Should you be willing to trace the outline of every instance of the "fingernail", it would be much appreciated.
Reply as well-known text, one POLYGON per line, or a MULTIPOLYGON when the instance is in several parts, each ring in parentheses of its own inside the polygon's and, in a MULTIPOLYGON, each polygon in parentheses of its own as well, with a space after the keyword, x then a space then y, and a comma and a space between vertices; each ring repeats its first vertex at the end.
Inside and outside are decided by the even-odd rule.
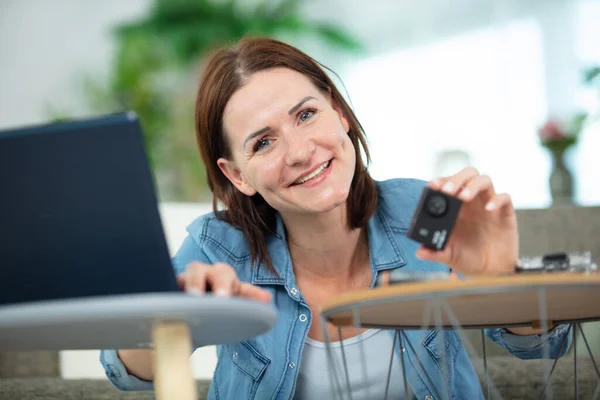
POLYGON ((197 287, 188 287, 190 288, 186 288, 186 292, 189 294, 193 295, 200 296, 203 294, 197 287))
POLYGON ((222 297, 229 297, 229 292, 227 290, 223 289, 219 289, 215 291, 215 296, 222 297))
POLYGON ((460 192, 459 196, 463 199, 469 199, 471 197, 471 193, 470 189, 466 188, 465 188, 460 192))
POLYGON ((495 209, 496 207, 495 203, 491 202, 490 202, 486 204, 485 208, 487 211, 491 211, 495 209))
POLYGON ((450 180, 443 185, 442 190, 443 191, 450 194, 451 193, 453 192, 454 188, 454 186, 452 182, 450 180))
POLYGON ((435 186, 438 187, 441 185, 441 181, 439 179, 435 179, 430 182, 435 186))

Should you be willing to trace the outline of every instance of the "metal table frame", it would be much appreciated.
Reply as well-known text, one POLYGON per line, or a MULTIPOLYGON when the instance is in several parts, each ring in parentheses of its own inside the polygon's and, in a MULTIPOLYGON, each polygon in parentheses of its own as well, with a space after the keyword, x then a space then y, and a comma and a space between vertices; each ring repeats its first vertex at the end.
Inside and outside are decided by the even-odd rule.
MULTIPOLYGON (((447 301, 450 297, 465 295, 489 295, 511 291, 536 290, 540 306, 538 316, 543 336, 549 332, 546 296, 547 286, 524 285, 512 288, 471 287, 453 291, 390 296, 378 299, 373 298, 343 305, 325 306, 321 314, 321 322, 327 351, 333 399, 352 399, 351 386, 343 343, 341 342, 342 363, 344 367, 343 376, 347 380, 344 384, 336 369, 331 346, 332 341, 327 330, 327 321, 338 326, 339 337, 342 337, 340 321, 336 324, 335 317, 336 313, 351 311, 352 315, 352 325, 358 330, 362 328, 374 328, 395 330, 388 372, 385 399, 387 398, 396 346, 400 342, 402 350, 406 345, 413 351, 432 388, 437 399, 444 399, 448 397, 449 389, 439 390, 423 366, 412 344, 404 332, 407 329, 433 329, 437 330, 452 329, 481 329, 482 359, 478 356, 474 345, 468 340, 463 340, 464 348, 470 356, 475 359, 474 368, 483 363, 483 370, 476 371, 485 377, 486 395, 488 399, 501 399, 502 397, 488 374, 484 328, 495 327, 487 325, 463 327, 447 301), (384 303, 405 302, 412 300, 427 300, 421 327, 409 326, 385 326, 361 322, 359 308, 384 303), (441 324, 444 315, 451 321, 450 325, 441 324)), ((581 333, 599 381, 593 395, 594 400, 600 398, 600 369, 595 360, 584 332, 581 326, 581 322, 600 320, 600 310, 597 317, 585 319, 562 320, 559 324, 568 324, 568 331, 561 344, 559 354, 563 350, 569 336, 573 334, 574 364, 574 398, 579 400, 578 385, 577 342, 577 331, 581 333)), ((557 357, 551 365, 546 365, 545 376, 545 385, 541 395, 541 399, 553 397, 551 379, 558 360, 557 357)), ((399 351, 401 361, 406 400, 410 398, 410 388, 407 382, 404 355, 404 351, 399 351)), ((549 347, 544 345, 544 359, 550 359, 549 347)), ((567 285, 560 288, 578 288, 579 284, 567 285)), ((366 379, 366 372, 363 368, 363 379, 366 379)), ((443 340, 442 335, 438 335, 438 340, 443 340)))

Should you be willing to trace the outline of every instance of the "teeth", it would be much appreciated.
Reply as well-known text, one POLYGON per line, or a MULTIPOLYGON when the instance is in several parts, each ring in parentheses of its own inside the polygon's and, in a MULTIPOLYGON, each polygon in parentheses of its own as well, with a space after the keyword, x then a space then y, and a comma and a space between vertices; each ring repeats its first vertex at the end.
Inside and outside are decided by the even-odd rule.
POLYGON ((328 167, 330 162, 328 161, 320 166, 317 170, 314 171, 310 174, 294 182, 296 184, 301 184, 319 175, 322 171, 328 167))

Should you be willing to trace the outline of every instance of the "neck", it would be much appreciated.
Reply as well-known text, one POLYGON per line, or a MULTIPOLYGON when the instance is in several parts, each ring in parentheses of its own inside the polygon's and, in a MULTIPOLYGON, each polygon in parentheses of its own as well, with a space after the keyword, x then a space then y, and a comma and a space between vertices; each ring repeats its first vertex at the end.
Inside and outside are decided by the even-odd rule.
POLYGON ((366 228, 354 229, 349 229, 345 206, 340 206, 328 213, 310 217, 304 216, 297 218, 282 217, 286 226, 289 250, 294 266, 294 271, 297 276, 304 276, 323 279, 351 278, 362 272, 362 268, 369 259, 368 241, 366 228))

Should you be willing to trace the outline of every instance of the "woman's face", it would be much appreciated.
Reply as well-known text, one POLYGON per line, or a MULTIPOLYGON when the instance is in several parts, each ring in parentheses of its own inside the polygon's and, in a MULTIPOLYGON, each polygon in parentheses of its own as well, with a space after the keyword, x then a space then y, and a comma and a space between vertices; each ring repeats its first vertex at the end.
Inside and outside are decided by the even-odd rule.
POLYGON ((302 74, 286 68, 275 68, 256 73, 231 97, 224 110, 223 124, 233 159, 218 159, 218 166, 241 192, 249 196, 259 193, 269 204, 283 215, 318 213, 330 211, 346 201, 354 173, 356 157, 354 148, 348 135, 349 127, 348 121, 328 93, 324 93, 302 74))

